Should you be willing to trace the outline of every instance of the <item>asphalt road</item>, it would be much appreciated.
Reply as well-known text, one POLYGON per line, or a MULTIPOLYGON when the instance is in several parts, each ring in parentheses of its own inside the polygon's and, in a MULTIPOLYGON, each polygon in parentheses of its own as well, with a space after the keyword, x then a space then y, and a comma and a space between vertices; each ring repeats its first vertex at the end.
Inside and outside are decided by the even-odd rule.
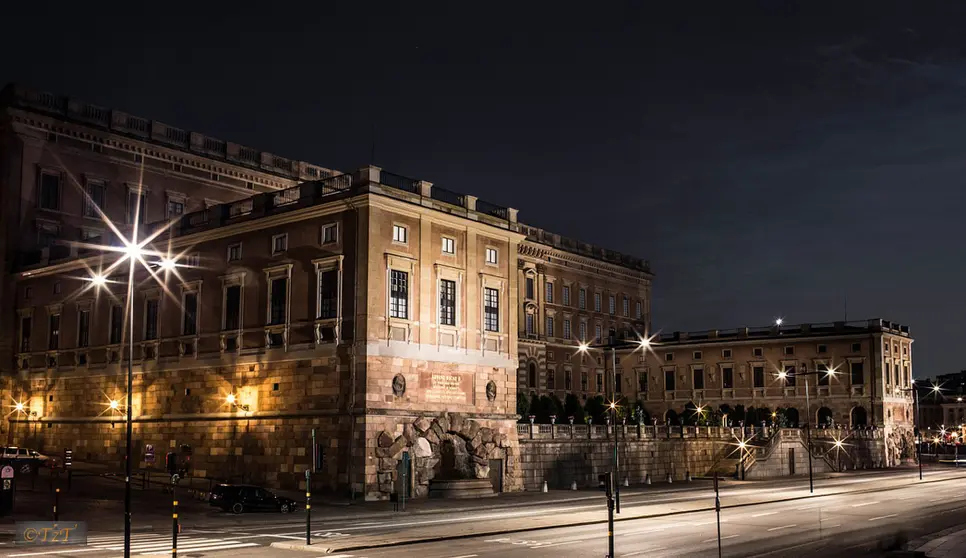
MULTIPOLYGON (((483 508, 449 513, 395 515, 376 518, 354 517, 313 523, 313 541, 319 553, 271 548, 271 542, 298 542, 304 538, 304 515, 257 515, 223 516, 223 524, 186 529, 179 538, 179 555, 195 557, 305 557, 374 558, 385 557, 454 558, 518 556, 604 556, 607 550, 606 524, 545 529, 364 550, 323 554, 329 542, 346 543, 421 531, 454 534, 474 529, 517 528, 536 518, 564 520, 587 510, 601 511, 603 497, 581 492, 566 501, 536 506, 506 506, 495 500, 480 504, 483 508)), ((863 492, 722 509, 721 517, 722 550, 724 556, 826 556, 876 554, 882 543, 892 540, 902 532, 909 540, 966 522, 966 479, 907 485, 887 490, 867 491, 884 479, 895 479, 897 472, 821 480, 822 489, 850 487, 863 492)), ((616 556, 717 556, 716 519, 714 512, 702 511, 661 517, 618 521, 615 530, 616 556)), ((122 554, 123 536, 118 532, 92 533, 87 547, 30 549, 7 545, 0 547, 0 556, 113 558, 122 554)), ((701 490, 625 493, 622 503, 625 518, 638 507, 662 504, 668 507, 697 500, 712 502, 707 483, 701 490)), ((794 478, 783 485, 754 483, 723 489, 721 496, 724 507, 739 497, 801 494, 804 480, 794 478)), ((163 529, 134 534, 134 555, 170 555, 170 533, 163 529)))

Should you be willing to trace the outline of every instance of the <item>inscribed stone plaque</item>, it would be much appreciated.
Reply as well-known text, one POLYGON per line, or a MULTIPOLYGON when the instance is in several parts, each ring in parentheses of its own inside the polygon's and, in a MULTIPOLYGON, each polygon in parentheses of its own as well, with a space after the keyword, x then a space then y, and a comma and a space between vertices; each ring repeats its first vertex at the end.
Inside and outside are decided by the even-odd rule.
POLYGON ((420 386, 425 402, 434 403, 467 404, 474 404, 474 397, 473 378, 472 374, 452 372, 438 372, 420 371, 420 386))

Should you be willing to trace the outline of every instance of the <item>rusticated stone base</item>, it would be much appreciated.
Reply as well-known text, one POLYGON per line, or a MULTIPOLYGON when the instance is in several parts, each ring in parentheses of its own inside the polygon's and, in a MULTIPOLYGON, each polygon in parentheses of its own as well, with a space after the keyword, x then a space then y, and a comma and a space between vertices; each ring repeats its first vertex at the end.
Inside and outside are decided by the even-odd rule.
POLYGON ((466 499, 490 497, 497 495, 488 479, 483 479, 466 479, 444 480, 434 479, 430 481, 429 488, 429 498, 457 499, 466 499))

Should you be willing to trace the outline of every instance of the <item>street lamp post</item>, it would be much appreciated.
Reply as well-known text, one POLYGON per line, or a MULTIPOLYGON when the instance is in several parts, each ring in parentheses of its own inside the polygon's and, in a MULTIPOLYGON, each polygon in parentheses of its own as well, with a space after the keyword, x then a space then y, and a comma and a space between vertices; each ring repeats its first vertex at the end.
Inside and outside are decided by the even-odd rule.
POLYGON ((803 364, 800 369, 800 372, 790 372, 782 371, 777 374, 778 378, 783 381, 790 376, 796 377, 801 376, 805 378, 806 410, 806 446, 808 458, 809 486, 810 493, 814 493, 814 485, 812 461, 812 448, 810 432, 810 423, 811 415, 808 376, 816 376, 824 374, 830 377, 834 377, 836 373, 835 369, 827 367, 825 371, 817 371, 808 372, 803 364))

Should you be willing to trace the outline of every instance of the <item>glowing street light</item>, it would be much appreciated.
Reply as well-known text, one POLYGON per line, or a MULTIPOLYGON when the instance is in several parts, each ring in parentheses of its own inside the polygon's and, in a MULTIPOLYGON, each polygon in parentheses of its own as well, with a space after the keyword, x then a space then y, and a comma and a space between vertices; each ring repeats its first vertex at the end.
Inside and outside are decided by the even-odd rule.
POLYGON ((236 396, 232 393, 231 393, 226 396, 226 402, 230 405, 234 405, 236 402, 236 396))
POLYGON ((18 402, 15 403, 15 410, 19 413, 24 413, 25 409, 25 407, 24 403, 18 401, 18 402))
POLYGON ((117 411, 119 408, 119 401, 115 399, 111 399, 109 403, 109 408, 114 411, 117 411))
POLYGON ((777 317, 774 322, 776 326, 780 326, 779 327, 784 323, 784 319, 781 317, 777 317))

